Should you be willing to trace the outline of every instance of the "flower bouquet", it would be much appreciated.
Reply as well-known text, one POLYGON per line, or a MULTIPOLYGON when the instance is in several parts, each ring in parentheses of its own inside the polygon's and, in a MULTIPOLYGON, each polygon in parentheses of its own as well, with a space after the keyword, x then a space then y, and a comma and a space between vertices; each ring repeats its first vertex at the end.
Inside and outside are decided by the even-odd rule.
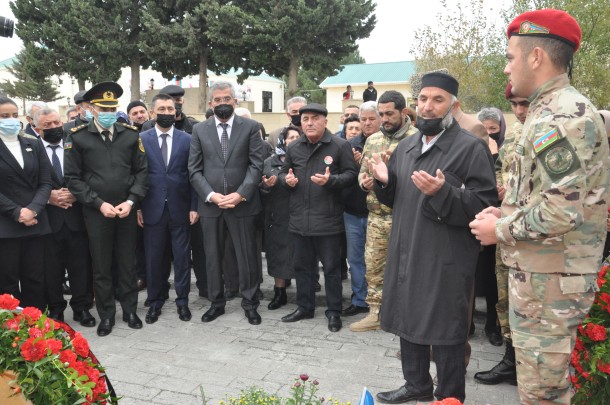
POLYGON ((599 274, 597 282, 599 289, 589 313, 578 328, 575 347, 571 357, 571 362, 574 372, 570 378, 576 393, 572 400, 572 404, 610 404, 610 342, 607 338, 607 329, 610 325, 610 272, 610 258, 606 258, 599 274))
POLYGON ((11 400, 17 403, 32 403, 36 405, 89 404, 105 404, 112 399, 108 391, 104 372, 91 352, 87 340, 79 333, 74 333, 69 326, 49 318, 38 309, 32 307, 18 308, 19 300, 8 294, 2 294, 0 298, 0 373, 3 377, 0 381, 0 386, 9 391, 8 399, 0 396, 0 403, 4 404, 11 400))

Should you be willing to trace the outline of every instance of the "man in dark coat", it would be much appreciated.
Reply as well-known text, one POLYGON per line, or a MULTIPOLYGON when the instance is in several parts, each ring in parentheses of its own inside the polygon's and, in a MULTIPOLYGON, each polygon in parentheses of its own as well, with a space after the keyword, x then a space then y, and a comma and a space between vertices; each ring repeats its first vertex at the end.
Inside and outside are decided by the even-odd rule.
POLYGON ((418 101, 419 115, 415 126, 423 133, 402 140, 386 165, 377 154, 369 163, 376 180, 374 189, 381 203, 394 207, 385 276, 383 304, 381 310, 381 329, 400 336, 402 366, 406 384, 393 391, 378 393, 377 398, 384 403, 399 403, 414 400, 428 401, 433 399, 433 383, 429 373, 430 351, 432 345, 437 368, 438 386, 434 394, 439 400, 450 396, 465 401, 465 379, 464 346, 468 332, 468 305, 480 246, 469 232, 468 223, 480 209, 497 201, 493 160, 486 144, 461 128, 451 115, 451 109, 457 97, 458 83, 452 76, 437 72, 424 75, 418 101))

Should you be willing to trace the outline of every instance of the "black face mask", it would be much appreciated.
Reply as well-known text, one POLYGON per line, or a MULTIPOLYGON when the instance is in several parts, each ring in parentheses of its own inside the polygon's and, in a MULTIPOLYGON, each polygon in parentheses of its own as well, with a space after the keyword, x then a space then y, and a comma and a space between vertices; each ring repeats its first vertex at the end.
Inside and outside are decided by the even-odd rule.
POLYGON ((301 126, 301 115, 299 114, 295 115, 292 115, 290 116, 292 125, 299 127, 301 126))
POLYGON ((234 111, 234 107, 232 105, 226 104, 222 104, 215 107, 214 108, 214 114, 220 119, 227 119, 231 117, 234 111))
POLYGON ((175 113, 176 117, 177 117, 181 115, 182 111, 183 104, 181 103, 175 103, 175 107, 176 115, 175 113))
POLYGON ((423 135, 430 136, 434 136, 438 135, 441 131, 445 129, 442 125, 443 120, 450 112, 453 106, 453 102, 450 107, 444 116, 439 118, 427 119, 417 116, 416 119, 415 127, 421 131, 423 135))
POLYGON ((170 128, 175 122, 175 120, 176 116, 172 114, 157 114, 156 117, 156 123, 162 128, 170 128))
POLYGON ((43 139, 47 142, 51 144, 56 144, 62 139, 64 134, 62 126, 54 128, 46 129, 43 132, 43 139))
POLYGON ((497 142, 499 140, 500 132, 495 132, 497 133, 493 133, 489 134, 489 138, 490 137, 495 141, 497 142))

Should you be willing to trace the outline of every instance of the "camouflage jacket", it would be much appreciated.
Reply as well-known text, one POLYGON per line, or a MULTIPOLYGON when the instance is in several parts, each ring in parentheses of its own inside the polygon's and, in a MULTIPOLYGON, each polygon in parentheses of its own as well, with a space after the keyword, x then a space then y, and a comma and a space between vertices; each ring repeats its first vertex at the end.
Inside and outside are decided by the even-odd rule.
POLYGON ((503 185, 507 182, 509 175, 511 163, 515 160, 516 155, 514 153, 516 144, 519 140, 522 133, 523 125, 520 121, 516 121, 506 132, 504 141, 498 153, 498 157, 495 163, 496 181, 498 185, 503 185))
POLYGON ((524 271, 539 273, 561 273, 584 274, 597 272, 600 264, 606 231, 608 174, 608 146, 604 126, 599 115, 592 103, 570 85, 565 73, 543 84, 530 98, 530 107, 520 140, 515 145, 515 153, 517 158, 511 166, 502 207, 502 218, 497 222, 496 232, 499 242, 503 244, 502 259, 507 266, 524 271))
MULTIPOLYGON (((401 140, 419 132, 412 124, 408 116, 406 124, 407 128, 405 132, 401 131, 395 136, 388 136, 380 131, 368 137, 363 150, 360 171, 358 178, 359 185, 362 187, 362 179, 365 172, 372 177, 372 174, 365 162, 365 158, 372 159, 373 153, 384 153, 389 150, 393 152, 401 140)), ((392 214, 392 208, 380 203, 374 192, 368 192, 367 199, 367 207, 370 213, 383 216, 392 214)))

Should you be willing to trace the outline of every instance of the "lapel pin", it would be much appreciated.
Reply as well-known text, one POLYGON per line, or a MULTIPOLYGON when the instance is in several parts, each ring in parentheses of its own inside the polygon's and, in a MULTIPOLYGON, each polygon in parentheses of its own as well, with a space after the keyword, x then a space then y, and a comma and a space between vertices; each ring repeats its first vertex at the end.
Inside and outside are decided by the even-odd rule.
POLYGON ((28 148, 25 149, 27 153, 28 152, 32 152, 32 149, 28 147, 28 148))

